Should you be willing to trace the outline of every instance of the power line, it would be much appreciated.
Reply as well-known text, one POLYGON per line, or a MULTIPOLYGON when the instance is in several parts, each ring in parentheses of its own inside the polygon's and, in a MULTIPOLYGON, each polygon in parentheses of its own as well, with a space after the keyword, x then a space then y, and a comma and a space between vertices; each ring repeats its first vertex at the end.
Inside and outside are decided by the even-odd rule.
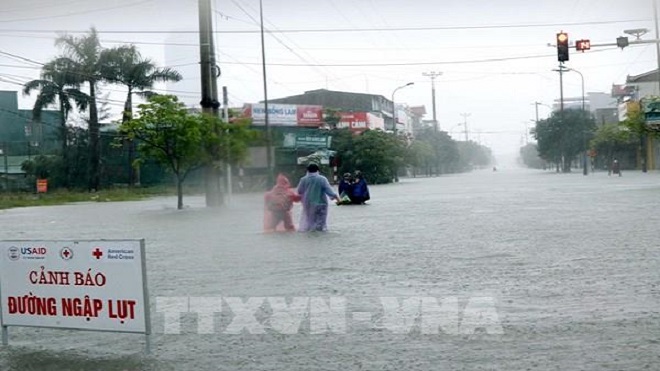
MULTIPOLYGON (((73 3, 87 2, 87 0, 70 0, 72 1, 64 2, 60 1, 49 4, 40 4, 39 9, 41 10, 49 8, 60 8, 65 5, 69 5, 73 3)), ((23 8, 12 8, 8 9, 4 9, 0 10, 0 13, 11 13, 30 12, 35 10, 31 8, 29 9, 23 8)))
MULTIPOLYGON (((319 64, 274 63, 272 62, 267 64, 274 66, 301 67, 306 66, 335 67, 376 67, 399 66, 431 65, 448 64, 462 64, 485 63, 530 59, 556 57, 556 54, 547 54, 543 55, 531 55, 525 56, 505 57, 470 60, 448 61, 409 62, 374 63, 356 63, 319 64)), ((244 62, 236 63, 226 62, 224 63, 231 64, 260 65, 260 63, 252 62, 244 62)), ((591 53, 615 50, 618 48, 606 48, 608 49, 592 50, 591 53)))
POLYGON ((38 62, 31 59, 14 54, 6 52, 0 50, 0 54, 3 55, 7 56, 13 59, 25 62, 27 62, 41 66, 45 65, 43 64, 45 63, 38 62))
MULTIPOLYGON (((308 64, 308 66, 313 67, 323 76, 327 76, 327 72, 322 71, 315 66, 316 62, 310 63, 307 59, 297 52, 278 37, 273 34, 272 30, 268 29, 265 29, 277 42, 283 46, 290 52, 302 61, 308 64)), ((255 23, 255 25, 260 25, 260 22, 258 21, 248 12, 235 0, 232 0, 232 4, 233 3, 255 23)), ((274 24, 266 19, 267 22, 271 24, 271 26, 277 30, 274 24)), ((291 41, 296 47, 295 42, 291 41)))
MULTIPOLYGON (((645 22, 652 21, 648 18, 642 19, 614 20, 585 22, 563 23, 516 24, 490 25, 467 26, 401 27, 357 28, 329 28, 307 29, 281 29, 276 31, 270 30, 269 33, 322 33, 345 32, 370 32, 393 31, 428 31, 451 30, 472 30, 495 29, 530 28, 559 27, 596 25, 602 25, 622 23, 645 22)), ((198 30, 107 30, 97 30, 97 33, 116 34, 140 34, 187 33, 198 33, 198 30)), ((0 29, 1 32, 54 33, 62 32, 71 33, 85 33, 89 30, 82 31, 78 30, 35 30, 26 29, 22 30, 14 29, 0 29)), ((224 34, 250 34, 259 33, 259 30, 218 30, 213 33, 224 34)))
POLYGON ((35 17, 18 19, 8 20, 0 20, 0 23, 10 23, 27 21, 40 20, 59 18, 68 17, 70 16, 87 14, 104 11, 124 8, 131 7, 154 1, 152 0, 145 0, 141 1, 138 1, 123 5, 83 11, 73 12, 64 14, 35 17))

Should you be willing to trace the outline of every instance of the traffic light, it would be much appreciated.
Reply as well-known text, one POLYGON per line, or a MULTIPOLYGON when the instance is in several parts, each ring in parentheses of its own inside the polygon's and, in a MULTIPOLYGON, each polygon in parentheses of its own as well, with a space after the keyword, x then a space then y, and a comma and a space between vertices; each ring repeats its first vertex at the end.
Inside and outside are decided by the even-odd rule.
POLYGON ((576 41, 576 46, 575 46, 577 51, 581 51, 590 50, 590 40, 586 39, 584 39, 576 41))
POLYGON ((569 60, 569 42, 567 33, 563 32, 557 33, 556 39, 557 43, 558 61, 560 62, 564 62, 569 60))
POLYGON ((629 45, 629 42, 628 37, 621 36, 616 39, 617 43, 617 46, 623 49, 624 48, 629 45))

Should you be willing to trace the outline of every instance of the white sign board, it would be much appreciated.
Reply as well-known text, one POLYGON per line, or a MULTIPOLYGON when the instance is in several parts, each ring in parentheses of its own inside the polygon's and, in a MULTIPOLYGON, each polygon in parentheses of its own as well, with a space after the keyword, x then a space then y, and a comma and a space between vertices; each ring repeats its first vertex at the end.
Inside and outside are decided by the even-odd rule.
POLYGON ((94 241, 0 241, 0 322, 1 326, 30 326, 150 334, 149 308, 146 278, 144 240, 98 240, 94 241))
MULTIPOLYGON (((298 115, 297 106, 295 105, 279 104, 268 104, 269 125, 292 126, 297 126, 298 115)), ((253 125, 265 125, 265 104, 251 104, 251 112, 253 121, 253 125)))

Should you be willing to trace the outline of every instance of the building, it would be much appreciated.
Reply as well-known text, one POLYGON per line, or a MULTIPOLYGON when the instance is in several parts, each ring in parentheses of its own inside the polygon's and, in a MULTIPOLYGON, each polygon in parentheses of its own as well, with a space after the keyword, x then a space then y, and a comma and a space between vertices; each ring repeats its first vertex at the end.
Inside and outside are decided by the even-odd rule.
POLYGON ((625 85, 630 91, 634 91, 633 99, 638 99, 649 96, 656 96, 660 95, 660 86, 658 78, 658 70, 654 70, 639 75, 631 76, 627 76, 625 85))
MULTIPOLYGON (((628 111, 633 107, 639 107, 640 102, 647 97, 660 95, 660 75, 657 69, 641 74, 627 77, 625 85, 613 85, 611 97, 617 99, 618 107, 618 117, 621 122, 626 119, 628 111)), ((644 156, 647 160, 646 168, 652 170, 656 170, 660 169, 660 145, 652 136, 648 136, 644 146, 646 151, 644 156)))
MULTIPOLYGON (((586 92, 584 98, 584 103, 583 102, 583 97, 564 97, 563 101, 564 109, 581 109, 584 104, 584 108, 586 110, 595 115, 598 110, 617 109, 617 101, 611 94, 600 92, 586 92)), ((553 108, 554 111, 559 111, 561 107, 561 103, 559 99, 554 101, 553 108)))
POLYGON ((390 131, 393 127, 393 102, 381 95, 336 91, 324 89, 305 91, 304 94, 269 100, 269 103, 291 104, 304 105, 319 105, 325 108, 337 109, 343 112, 368 112, 382 118, 385 124, 385 128, 390 131))
POLYGON ((18 109, 18 92, 14 91, 0 91, 0 144, 5 152, 9 156, 27 156, 36 154, 47 153, 52 150, 61 148, 59 140, 59 131, 60 123, 58 110, 43 110, 41 116, 41 122, 34 122, 32 119, 32 110, 18 109))
POLYGON ((427 112, 424 105, 420 106, 412 106, 409 109, 413 135, 415 134, 421 129, 427 126, 427 125, 432 127, 434 124, 431 119, 430 124, 426 122, 430 120, 423 120, 423 118, 427 112))

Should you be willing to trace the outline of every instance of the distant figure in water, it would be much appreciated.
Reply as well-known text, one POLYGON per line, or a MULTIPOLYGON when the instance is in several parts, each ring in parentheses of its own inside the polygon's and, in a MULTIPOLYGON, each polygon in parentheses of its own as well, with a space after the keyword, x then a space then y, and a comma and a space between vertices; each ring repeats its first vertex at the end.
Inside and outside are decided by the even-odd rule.
POLYGON ((353 204, 363 204, 367 201, 370 200, 370 196, 368 187, 367 183, 362 174, 361 171, 357 170, 354 175, 353 190, 353 195, 351 198, 353 204))
POLYGON ((622 176, 620 167, 619 163, 617 159, 614 159, 613 163, 612 164, 610 173, 617 174, 620 176, 622 176))
POLYGON ((495 167, 493 167, 493 172, 496 172, 497 170, 497 168, 495 167))
POLYGON ((312 231, 327 231, 328 201, 329 197, 339 202, 339 195, 335 193, 327 178, 319 173, 319 165, 312 163, 307 168, 307 174, 300 180, 297 191, 301 198, 303 208, 300 221, 299 231, 303 232, 312 231))
POLYGON ((264 195, 264 231, 268 233, 282 230, 291 232, 295 231, 291 212, 294 202, 299 202, 302 198, 292 190, 290 182, 286 176, 279 174, 277 178, 277 184, 268 192, 264 195))

